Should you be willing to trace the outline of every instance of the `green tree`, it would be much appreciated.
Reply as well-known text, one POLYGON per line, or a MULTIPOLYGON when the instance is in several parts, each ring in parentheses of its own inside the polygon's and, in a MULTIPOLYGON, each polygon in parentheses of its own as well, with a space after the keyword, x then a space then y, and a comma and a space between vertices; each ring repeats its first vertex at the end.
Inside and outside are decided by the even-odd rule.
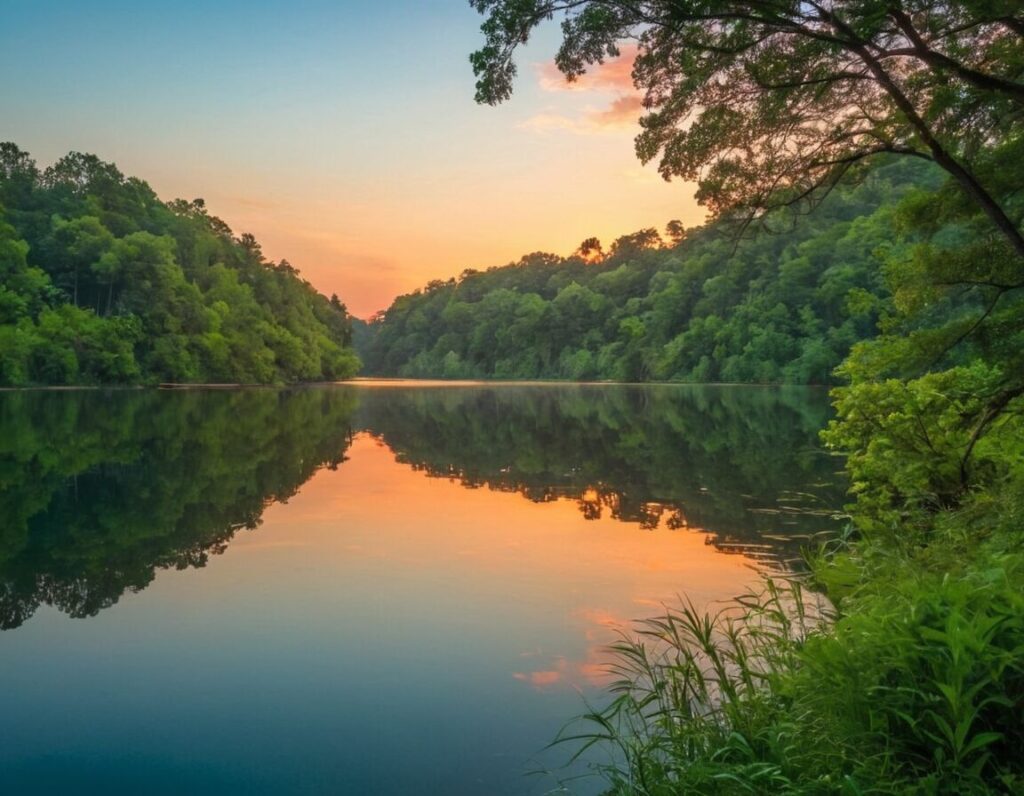
POLYGON ((90 270, 114 245, 114 237, 95 216, 81 216, 68 221, 59 217, 54 218, 51 238, 43 242, 52 259, 54 282, 69 293, 75 306, 79 306, 79 290, 83 273, 88 277, 90 270))
POLYGON ((145 182, 122 174, 114 165, 87 154, 72 152, 41 173, 26 152, 9 143, 0 145, 0 349, 0 382, 6 384, 182 381, 271 382, 348 378, 360 367, 351 347, 351 319, 340 299, 319 294, 288 261, 268 262, 251 234, 235 238, 225 223, 208 213, 203 200, 161 202, 145 182))
POLYGON ((978 174, 978 157, 995 141, 1011 140, 1020 129, 1024 99, 1024 21, 1016 1, 939 3, 884 0, 794 3, 777 0, 739 0, 714 4, 705 0, 529 0, 469 0, 487 18, 482 27, 486 44, 471 56, 479 101, 494 104, 510 97, 516 69, 513 56, 539 23, 560 15, 564 37, 555 62, 569 80, 582 75, 589 66, 620 54, 620 41, 636 38, 640 46, 633 77, 646 96, 636 152, 644 163, 659 157, 661 174, 698 182, 697 198, 717 214, 739 214, 747 222, 780 205, 799 206, 815 201, 857 163, 884 152, 931 160, 947 171, 1004 237, 1005 243, 1024 258, 1024 235, 1001 200, 978 174))

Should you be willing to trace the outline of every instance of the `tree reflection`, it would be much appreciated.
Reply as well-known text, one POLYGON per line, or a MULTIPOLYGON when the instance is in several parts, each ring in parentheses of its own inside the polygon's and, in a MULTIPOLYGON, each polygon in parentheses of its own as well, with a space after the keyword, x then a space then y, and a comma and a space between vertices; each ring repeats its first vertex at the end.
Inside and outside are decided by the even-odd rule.
POLYGON ((117 602, 126 591, 140 591, 151 582, 157 569, 200 567, 225 548, 238 529, 255 529, 267 504, 289 498, 321 466, 338 466, 349 443, 354 397, 345 391, 254 391, 174 393, 147 391, 0 393, 0 552, 0 628, 18 627, 42 604, 50 604, 75 617, 89 616, 117 602))
POLYGON ((382 390, 360 404, 359 425, 378 435, 405 462, 434 476, 456 479, 466 486, 517 492, 533 501, 573 498, 587 520, 607 516, 645 528, 697 528, 711 532, 710 543, 751 554, 787 552, 783 537, 793 540, 788 553, 809 533, 828 527, 828 510, 841 505, 844 488, 837 461, 822 450, 817 437, 830 412, 825 392, 802 388, 571 385, 546 387, 520 386, 382 390))
POLYGON ((573 386, 374 389, 346 386, 290 390, 29 392, 0 393, 0 628, 18 627, 43 603, 75 617, 90 616, 117 602, 125 592, 145 589, 159 569, 200 567, 225 548, 238 530, 256 528, 267 505, 293 496, 318 468, 341 464, 354 430, 365 430, 385 442, 402 462, 431 476, 453 479, 468 487, 517 492, 534 501, 573 499, 586 519, 609 517, 647 529, 703 529, 718 548, 771 557, 792 552, 784 540, 823 527, 824 519, 802 511, 841 504, 836 461, 822 454, 816 438, 829 412, 825 395, 801 389, 573 386))

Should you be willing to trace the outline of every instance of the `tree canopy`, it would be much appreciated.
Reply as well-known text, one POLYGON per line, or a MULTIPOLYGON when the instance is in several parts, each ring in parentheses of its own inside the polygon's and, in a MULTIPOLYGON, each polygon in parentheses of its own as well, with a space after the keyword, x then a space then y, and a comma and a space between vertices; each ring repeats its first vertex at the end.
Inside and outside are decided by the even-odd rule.
POLYGON ((925 164, 903 161, 878 168, 857 187, 837 190, 813 217, 790 229, 739 243, 720 223, 685 231, 677 220, 668 224, 663 238, 653 228, 621 237, 605 253, 596 237, 586 240, 571 258, 534 253, 504 267, 464 273, 459 279, 434 284, 398 299, 367 328, 357 324, 356 344, 370 374, 452 378, 467 377, 818 383, 832 382, 832 372, 856 342, 876 334, 876 322, 889 298, 876 253, 908 244, 894 244, 896 207, 917 186, 937 186, 941 172, 925 164))
POLYGON ((1005 244, 1024 257, 1024 234, 979 170, 985 150, 1019 133, 1024 103, 1024 16, 1016 1, 942 3, 931 0, 729 0, 470 0, 483 15, 484 46, 471 56, 479 101, 494 104, 510 97, 516 70, 514 52, 541 22, 560 16, 564 36, 555 64, 572 81, 594 64, 619 54, 622 40, 636 39, 639 49, 633 72, 634 81, 645 93, 637 153, 644 162, 658 158, 661 174, 698 182, 697 197, 717 215, 738 215, 744 222, 759 218, 774 207, 811 205, 853 167, 875 154, 892 153, 930 160, 946 170, 1004 237, 1005 244))
POLYGON ((96 156, 73 152, 43 171, 16 145, 0 143, 0 385, 167 382, 219 382, 264 383, 346 378, 354 374, 359 364, 350 346, 350 320, 340 300, 320 295, 287 261, 269 262, 251 234, 235 237, 225 223, 208 212, 203 200, 162 202, 144 181, 129 177, 96 156))

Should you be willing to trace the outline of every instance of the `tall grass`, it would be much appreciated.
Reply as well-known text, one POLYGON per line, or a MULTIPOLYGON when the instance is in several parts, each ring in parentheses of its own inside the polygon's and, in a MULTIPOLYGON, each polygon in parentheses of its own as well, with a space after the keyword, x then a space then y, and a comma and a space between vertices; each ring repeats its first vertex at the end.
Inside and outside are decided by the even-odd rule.
POLYGON ((556 743, 578 743, 575 757, 600 744, 607 762, 596 766, 614 794, 675 794, 688 787, 694 792, 728 792, 746 787, 751 792, 775 792, 787 780, 784 770, 761 755, 765 740, 757 730, 769 705, 773 676, 794 665, 800 642, 822 626, 828 611, 817 595, 808 595, 797 581, 767 580, 763 591, 745 595, 714 613, 704 613, 688 602, 662 616, 638 622, 633 633, 626 633, 609 648, 615 680, 610 687, 612 702, 601 710, 590 710, 563 731, 556 743))
POLYGON ((796 581, 767 581, 764 591, 739 598, 736 606, 707 615, 686 604, 640 624, 611 648, 616 676, 606 707, 589 710, 564 731, 556 743, 573 744, 577 756, 600 749, 595 772, 604 779, 609 794, 934 794, 1024 793, 1024 559, 1018 545, 978 543, 960 548, 953 532, 937 547, 934 539, 924 560, 887 554, 874 560, 847 551, 818 562, 814 569, 836 606, 796 581))

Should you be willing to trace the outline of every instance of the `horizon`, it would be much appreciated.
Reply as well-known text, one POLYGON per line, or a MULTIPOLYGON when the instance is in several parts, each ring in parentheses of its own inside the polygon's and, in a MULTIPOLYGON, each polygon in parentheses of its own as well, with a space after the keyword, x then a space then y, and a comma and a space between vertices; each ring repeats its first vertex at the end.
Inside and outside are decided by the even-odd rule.
POLYGON ((410 1, 390 5, 305 3, 296 12, 279 0, 243 6, 235 0, 214 9, 160 0, 141 9, 116 0, 85 9, 64 0, 12 3, 0 64, 18 78, 8 89, 8 108, 0 139, 14 141, 44 167, 70 151, 90 152, 150 184, 162 200, 200 198, 238 234, 252 232, 270 260, 287 259, 323 294, 337 293, 355 317, 369 318, 400 295, 469 270, 504 265, 537 250, 568 256, 583 239, 596 235, 605 244, 624 234, 679 218, 687 227, 704 222, 689 183, 663 181, 653 166, 640 167, 631 142, 638 129, 639 96, 630 82, 631 50, 568 86, 553 67, 558 29, 539 33, 520 57, 517 102, 496 108, 476 105, 469 53, 481 44, 480 17, 464 0, 445 0, 426 9, 410 1), (182 58, 180 53, 205 53, 207 58, 182 58))

